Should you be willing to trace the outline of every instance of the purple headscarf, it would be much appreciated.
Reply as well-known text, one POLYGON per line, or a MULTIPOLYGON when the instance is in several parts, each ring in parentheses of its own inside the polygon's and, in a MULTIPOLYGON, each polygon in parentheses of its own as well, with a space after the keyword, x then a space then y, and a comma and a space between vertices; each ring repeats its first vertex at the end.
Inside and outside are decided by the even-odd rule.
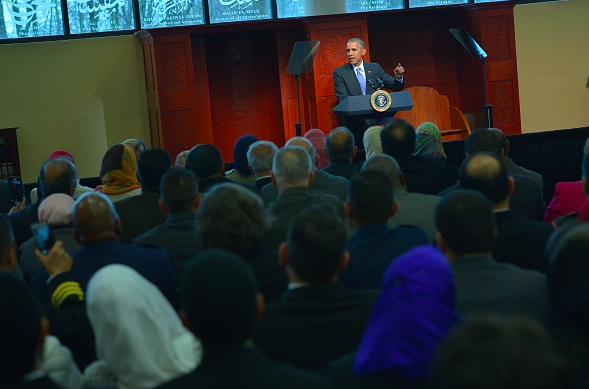
POLYGON ((367 375, 386 370, 396 375, 415 379, 426 378, 437 346, 459 320, 455 308, 455 289, 452 270, 447 260, 438 249, 428 246, 418 246, 399 257, 389 266, 383 278, 382 290, 375 304, 356 355, 353 372, 358 375, 367 375))
POLYGON ((311 142, 315 149, 318 157, 318 164, 317 169, 320 170, 328 166, 330 162, 326 154, 325 149, 325 141, 326 137, 325 133, 318 129, 311 129, 305 133, 304 138, 311 142))
POLYGON ((233 152, 233 168, 244 175, 248 176, 252 174, 248 167, 247 154, 250 145, 260 140, 252 135, 244 135, 237 140, 234 147, 233 152))

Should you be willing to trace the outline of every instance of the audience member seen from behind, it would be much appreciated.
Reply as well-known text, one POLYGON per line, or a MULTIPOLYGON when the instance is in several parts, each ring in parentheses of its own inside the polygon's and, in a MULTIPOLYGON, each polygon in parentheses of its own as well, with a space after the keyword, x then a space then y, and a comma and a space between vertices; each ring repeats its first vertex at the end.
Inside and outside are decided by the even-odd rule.
POLYGON ((136 160, 138 161, 141 155, 146 151, 146 147, 144 142, 140 139, 135 138, 131 138, 122 142, 122 144, 127 146, 131 148, 133 151, 135 155, 136 160))
POLYGON ((274 155, 277 153, 278 149, 274 143, 267 141, 259 141, 250 145, 247 154, 248 165, 253 172, 256 178, 254 185, 260 192, 265 185, 272 184, 271 175, 274 155))
POLYGON ((366 155, 366 160, 377 154, 382 154, 382 144, 380 138, 380 134, 384 126, 370 126, 366 131, 363 136, 363 144, 366 155))
POLYGON ((190 150, 186 150, 179 153, 178 153, 175 160, 174 167, 179 168, 188 169, 187 162, 186 158, 190 150))
POLYGON ((410 389, 425 388, 431 363, 438 344, 448 333, 458 321, 458 316, 454 309, 455 295, 452 269, 444 256, 434 247, 421 246, 410 250, 395 260, 388 268, 384 276, 381 291, 373 309, 361 342, 356 353, 344 356, 330 365, 328 373, 336 389, 354 388, 399 388, 410 389))
POLYGON ((103 185, 96 187, 95 191, 99 192, 109 197, 112 202, 141 194, 141 186, 138 181, 136 173, 137 167, 137 162, 135 153, 131 147, 121 144, 115 144, 108 149, 103 157, 101 165, 100 176, 103 185))
POLYGON ((250 146, 259 140, 258 138, 252 135, 244 135, 237 140, 234 146, 233 153, 233 169, 226 172, 225 176, 233 181, 248 184, 252 184, 256 181, 256 177, 250 169, 248 165, 247 153, 250 146))
POLYGON ((416 129, 416 147, 414 155, 429 156, 437 157, 445 161, 446 173, 447 171, 448 185, 450 186, 454 185, 458 179, 458 171, 457 167, 451 165, 446 161, 447 159, 443 146, 441 134, 439 128, 434 123, 426 122, 419 125, 416 129))
POLYGON ((264 308, 263 297, 257 293, 257 286, 254 275, 249 267, 237 254, 221 249, 204 250, 194 261, 187 264, 180 283, 180 294, 183 309, 181 313, 183 320, 203 345, 203 363, 193 371, 158 388, 163 389, 208 388, 229 389, 240 388, 247 389, 270 388, 293 389, 303 388, 307 389, 328 388, 328 382, 323 378, 293 367, 270 360, 258 352, 251 339, 254 322, 262 313, 264 308))
POLYGON ((324 132, 318 129, 311 129, 305 133, 304 138, 308 140, 313 146, 316 151, 317 155, 317 169, 322 170, 329 165, 329 160, 325 151, 325 142, 326 136, 324 132))
POLYGON ((279 299, 286 289, 288 281, 284 271, 279 264, 277 251, 266 248, 262 241, 269 228, 269 223, 261 198, 246 189, 236 185, 222 184, 213 188, 203 198, 197 214, 197 229, 202 241, 202 248, 221 248, 237 253, 251 265, 260 286, 260 291, 267 302, 273 302, 279 299))
POLYGON ((521 389, 565 389, 572 388, 566 368, 552 341, 543 328, 534 322, 523 318, 482 317, 473 318, 456 328, 447 340, 443 342, 437 353, 433 367, 429 387, 433 389, 479 389, 498 388, 521 389))
POLYGON ((122 265, 109 265, 98 271, 89 282, 87 294, 87 302, 88 316, 95 333, 97 356, 98 360, 87 367, 84 372, 84 388, 129 388, 148 389, 192 371, 197 365, 201 356, 201 345, 195 338, 182 324, 176 312, 158 289, 133 269, 122 265))
POLYGON ((357 151, 357 146, 354 145, 354 136, 348 128, 344 127, 337 127, 328 134, 325 141, 325 150, 330 162, 328 166, 321 170, 333 175, 343 177, 349 180, 357 171, 357 166, 352 163, 357 151))

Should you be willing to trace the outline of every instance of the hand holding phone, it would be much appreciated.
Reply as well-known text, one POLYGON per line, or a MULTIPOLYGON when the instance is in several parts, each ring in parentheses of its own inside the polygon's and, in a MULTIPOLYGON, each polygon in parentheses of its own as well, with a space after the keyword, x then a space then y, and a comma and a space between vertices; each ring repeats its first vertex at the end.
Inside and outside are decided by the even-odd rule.
POLYGON ((51 232, 49 226, 46 222, 40 222, 31 224, 31 229, 35 243, 40 252, 46 256, 55 243, 55 241, 51 232))
POLYGON ((24 195, 24 186, 22 182, 22 178, 18 176, 9 176, 9 188, 11 203, 14 206, 18 204, 23 201, 24 195))

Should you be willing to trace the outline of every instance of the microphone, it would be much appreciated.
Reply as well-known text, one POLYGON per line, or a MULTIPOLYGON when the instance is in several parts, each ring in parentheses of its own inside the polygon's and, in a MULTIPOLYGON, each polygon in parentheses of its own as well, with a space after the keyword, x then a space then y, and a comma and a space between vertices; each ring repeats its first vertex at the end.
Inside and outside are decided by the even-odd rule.
POLYGON ((368 80, 368 83, 372 89, 376 90, 380 89, 379 88, 376 84, 374 80, 375 79, 372 79, 368 80))

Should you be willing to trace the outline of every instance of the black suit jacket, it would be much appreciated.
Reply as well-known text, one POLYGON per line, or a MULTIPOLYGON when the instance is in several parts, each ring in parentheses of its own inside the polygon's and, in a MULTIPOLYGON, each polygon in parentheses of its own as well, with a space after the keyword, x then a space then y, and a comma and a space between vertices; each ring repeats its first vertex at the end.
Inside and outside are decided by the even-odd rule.
POLYGON ((436 195, 447 188, 448 179, 446 166, 444 161, 439 158, 431 156, 410 156, 405 158, 399 157, 395 157, 405 178, 407 190, 412 193, 419 193, 432 195, 436 195))
POLYGON ((288 389, 320 389, 330 387, 327 379, 309 372, 280 363, 272 361, 261 355, 256 349, 240 346, 229 350, 205 352, 201 364, 191 373, 175 379, 158 387, 158 389, 190 389, 197 388, 220 389, 269 389, 273 388, 288 389))
POLYGON ((20 247, 21 244, 26 241, 32 237, 32 232, 30 228, 30 224, 35 223, 39 221, 37 212, 40 205, 42 201, 38 201, 37 203, 31 205, 26 208, 16 212, 8 216, 12 225, 14 235, 17 247, 20 247))
MULTIPOLYGON (((349 62, 333 70, 334 87, 336 96, 339 103, 349 96, 362 95, 362 93, 358 79, 353 67, 349 62)), ((370 84, 370 80, 375 80, 379 78, 384 82, 385 88, 397 91, 402 90, 405 84, 404 79, 401 81, 394 78, 387 74, 378 63, 369 63, 364 60, 364 69, 366 80, 366 96, 371 94, 376 91, 370 84)))
POLYGON ((326 284, 303 287, 288 291, 278 303, 269 305, 266 309, 254 332, 254 341, 263 353, 273 359, 303 368, 323 372, 330 361, 356 349, 359 343, 378 291, 372 290, 353 291, 336 282, 326 284))
POLYGON ((148 231, 154 227, 163 224, 167 218, 166 214, 161 211, 159 205, 159 201, 160 196, 159 191, 152 191, 143 189, 140 195, 127 198, 115 202, 114 205, 120 217, 123 229, 123 235, 120 240, 122 243, 131 243, 135 238, 148 231))
POLYGON ((357 166, 348 161, 330 161, 329 165, 320 171, 328 173, 335 176, 339 176, 350 180, 354 174, 356 174, 358 170, 357 166))
POLYGON ((62 389, 62 387, 54 383, 47 375, 42 375, 44 376, 28 381, 22 381, 4 386, 3 385, 3 389, 62 389))

